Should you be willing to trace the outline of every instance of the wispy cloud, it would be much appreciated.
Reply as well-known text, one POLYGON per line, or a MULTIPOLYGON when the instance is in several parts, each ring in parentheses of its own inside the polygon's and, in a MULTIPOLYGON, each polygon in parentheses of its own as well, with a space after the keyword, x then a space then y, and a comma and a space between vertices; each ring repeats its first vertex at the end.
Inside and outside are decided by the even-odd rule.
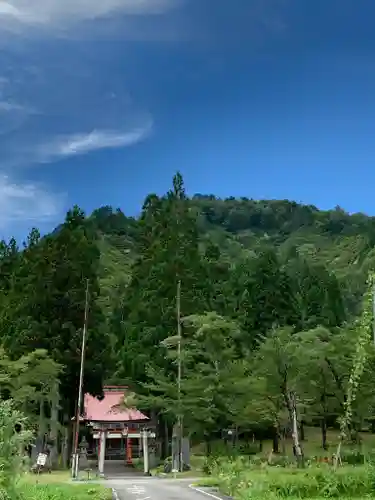
POLYGON ((175 4, 177 0, 32 0, 0 0, 0 21, 8 22, 16 22, 24 25, 39 26, 61 25, 61 23, 75 23, 86 20, 92 20, 108 16, 112 14, 121 13, 128 15, 150 15, 163 13, 175 4))
POLYGON ((61 215, 63 203, 63 196, 50 192, 42 186, 31 182, 18 182, 10 178, 8 175, 0 174, 0 229, 3 230, 15 223, 20 221, 25 222, 30 222, 34 221, 38 222, 52 220, 61 215))
POLYGON ((95 130, 86 134, 76 134, 57 138, 46 144, 42 144, 37 151, 37 161, 41 163, 47 163, 56 160, 72 156, 86 154, 96 150, 128 147, 138 143, 144 140, 148 136, 152 129, 151 119, 147 124, 140 128, 136 128, 130 131, 125 132, 117 131, 95 130))
MULTIPOLYGON (((18 65, 13 72, 4 73, 4 83, 0 91, 0 164, 2 168, 10 169, 54 162, 63 159, 104 149, 124 148, 146 140, 153 128, 152 116, 131 98, 124 83, 124 76, 104 60, 100 60, 98 64, 93 64, 76 54, 75 43, 62 51, 64 43, 60 44, 41 58, 30 54, 27 60, 28 64, 18 65)), ((2 61, 0 52, 0 67, 2 61)))

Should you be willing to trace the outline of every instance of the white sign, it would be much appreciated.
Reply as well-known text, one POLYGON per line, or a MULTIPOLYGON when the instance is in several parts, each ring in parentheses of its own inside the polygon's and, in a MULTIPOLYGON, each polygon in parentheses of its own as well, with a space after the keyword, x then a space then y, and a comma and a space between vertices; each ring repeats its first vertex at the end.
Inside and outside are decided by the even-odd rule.
POLYGON ((47 455, 43 453, 39 453, 37 459, 37 465, 40 466, 45 466, 47 458, 47 455))

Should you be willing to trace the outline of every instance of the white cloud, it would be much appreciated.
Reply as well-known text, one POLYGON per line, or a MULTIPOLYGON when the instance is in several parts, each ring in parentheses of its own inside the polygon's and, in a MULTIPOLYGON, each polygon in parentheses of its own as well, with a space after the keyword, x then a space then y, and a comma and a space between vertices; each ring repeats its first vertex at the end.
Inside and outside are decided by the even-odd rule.
POLYGON ((34 221, 39 222, 56 218, 61 214, 63 196, 48 191, 41 186, 30 182, 18 182, 11 179, 8 175, 0 174, 0 228, 4 229, 17 222, 21 222, 34 221))
POLYGON ((26 108, 23 106, 17 103, 8 101, 0 101, 0 113, 4 112, 4 113, 8 112, 21 111, 26 111, 26 108))
POLYGON ((138 143, 145 139, 151 131, 152 127, 151 121, 144 126, 125 132, 118 131, 98 130, 93 130, 92 132, 84 134, 77 134, 59 137, 46 144, 42 144, 36 152, 37 162, 42 163, 46 163, 72 156, 86 154, 96 150, 105 149, 121 148, 130 146, 138 143))
POLYGON ((60 25, 72 22, 74 23, 86 20, 91 20, 105 17, 110 15, 119 13, 129 15, 159 14, 169 9, 177 0, 31 0, 0 0, 0 21, 20 23, 26 25, 60 25))

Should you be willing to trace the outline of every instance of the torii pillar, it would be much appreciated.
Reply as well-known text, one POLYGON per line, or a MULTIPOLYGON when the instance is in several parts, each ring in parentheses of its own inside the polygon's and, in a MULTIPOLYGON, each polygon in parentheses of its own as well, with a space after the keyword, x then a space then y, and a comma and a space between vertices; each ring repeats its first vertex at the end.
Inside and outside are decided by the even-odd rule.
POLYGON ((106 430, 102 430, 100 431, 99 442, 98 463, 98 471, 100 476, 104 476, 105 451, 106 453, 106 436, 107 432, 106 430))

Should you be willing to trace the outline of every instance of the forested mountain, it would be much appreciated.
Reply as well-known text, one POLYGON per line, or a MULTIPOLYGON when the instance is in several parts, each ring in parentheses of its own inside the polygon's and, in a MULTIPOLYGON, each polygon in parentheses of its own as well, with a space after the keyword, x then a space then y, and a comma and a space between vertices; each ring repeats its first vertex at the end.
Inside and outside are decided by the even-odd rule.
MULTIPOLYGON (((240 259, 253 256, 264 248, 273 248, 283 264, 296 255, 305 256, 310 260, 321 263, 337 276, 350 312, 354 312, 361 299, 368 271, 375 266, 375 218, 361 213, 349 214, 339 207, 332 210, 323 211, 311 205, 303 205, 289 200, 263 200, 257 201, 245 198, 238 199, 234 198, 221 199, 211 195, 197 195, 188 200, 190 209, 196 217, 202 251, 209 244, 217 245, 223 260, 233 263, 240 259)), ((120 277, 126 282, 130 275, 131 264, 136 254, 139 221, 131 217, 126 217, 121 210, 106 206, 96 210, 91 214, 90 220, 97 234, 101 236, 100 248, 104 270, 102 282, 106 288, 120 277)))
MULTIPOLYGON (((162 431, 183 415, 186 433, 208 439, 225 426, 235 425, 245 430, 272 427, 276 436, 291 423, 292 410, 298 411, 302 420, 321 423, 323 436, 328 425, 333 425, 344 409, 350 374, 350 360, 355 350, 357 335, 356 318, 361 314, 367 276, 375 264, 375 218, 360 214, 349 215, 339 208, 327 211, 289 201, 259 201, 198 195, 188 198, 185 194, 182 177, 177 173, 170 191, 164 196, 148 195, 139 218, 126 217, 121 211, 106 207, 99 208, 87 217, 77 206, 69 212, 64 222, 51 234, 42 238, 34 229, 21 249, 14 240, 2 243, 0 250, 0 329, 3 363, 28 363, 28 402, 16 398, 19 389, 8 379, 0 380, 0 395, 17 399, 23 411, 33 419, 47 414, 51 436, 57 432, 52 420, 58 415, 61 423, 66 423, 75 410, 78 379, 86 286, 89 282, 89 336, 85 367, 85 390, 100 396, 103 382, 127 383, 137 391, 139 405, 158 413, 162 431), (176 293, 180 285, 183 379, 180 397, 176 394, 176 293), (30 366, 29 359, 37 359, 39 364, 30 366), (43 374, 44 378, 35 377, 35 369, 43 374), (320 385, 311 384, 312 376, 320 385)), ((364 383, 362 397, 355 401, 351 431, 372 419, 375 391, 364 383)), ((375 370, 373 360, 367 369, 375 370)))

